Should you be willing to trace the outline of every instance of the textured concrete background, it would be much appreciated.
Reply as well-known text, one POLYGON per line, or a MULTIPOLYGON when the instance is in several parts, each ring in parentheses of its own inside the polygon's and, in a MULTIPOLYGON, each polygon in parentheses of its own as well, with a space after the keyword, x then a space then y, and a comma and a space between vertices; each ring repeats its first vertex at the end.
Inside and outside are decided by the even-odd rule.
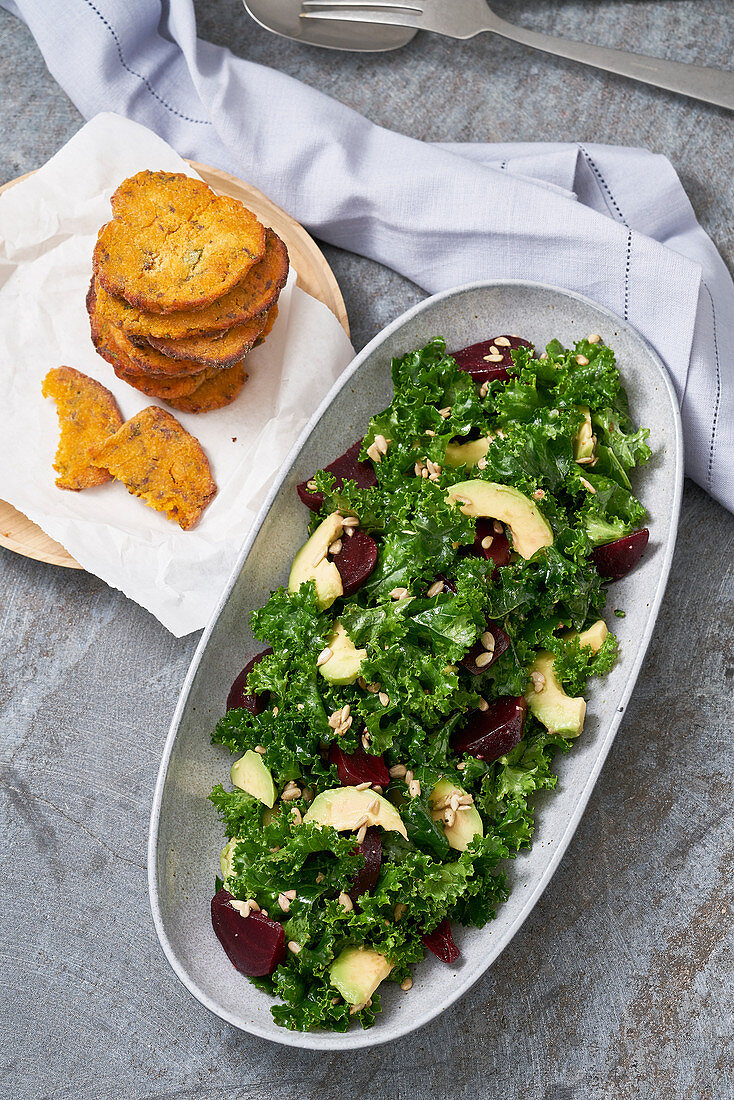
MULTIPOLYGON (((149 914, 144 867, 148 814, 162 743, 197 638, 176 642, 144 611, 91 576, 34 563, 0 549, 0 693, 3 777, 2 972, 5 1017, 0 1028, 0 1095, 22 1100, 124 1098, 331 1100, 363 1095, 385 1100, 493 1097, 553 1100, 719 1100, 731 1096, 731 714, 731 518, 694 486, 687 486, 675 561, 659 624, 635 694, 584 819, 560 870, 514 942, 475 989, 433 1025, 393 1046, 353 1056, 292 1052, 243 1035, 208 1015, 179 985, 158 947, 149 914)), ((420 138, 454 140, 595 140, 647 146, 673 159, 701 219, 731 266, 734 256, 731 114, 536 54, 485 36, 464 46, 424 35, 396 54, 351 57, 304 48, 273 38, 250 23, 235 0, 199 0, 200 35, 320 87, 383 123, 420 138)), ((734 37, 730 0, 690 0, 569 2, 518 0, 495 5, 502 14, 540 29, 701 63, 731 65, 734 37)), ((30 36, 17 21, 0 11, 0 182, 38 166, 77 130, 81 118, 47 72, 30 36)), ((414 286, 370 262, 330 249, 327 254, 343 287, 357 347, 421 296, 414 286)))

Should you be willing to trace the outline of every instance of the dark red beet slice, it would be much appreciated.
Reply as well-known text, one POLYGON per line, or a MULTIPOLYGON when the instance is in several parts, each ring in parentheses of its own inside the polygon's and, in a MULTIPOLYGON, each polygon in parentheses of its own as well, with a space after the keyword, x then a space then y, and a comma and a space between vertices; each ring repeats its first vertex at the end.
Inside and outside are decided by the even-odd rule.
POLYGON ((380 830, 373 826, 368 829, 362 842, 357 849, 358 853, 364 857, 365 861, 364 867, 359 870, 355 878, 349 893, 352 900, 357 900, 359 896, 365 893, 371 893, 377 882, 380 871, 382 859, 382 848, 380 830))
POLYGON ((234 681, 227 696, 226 709, 245 708, 255 717, 265 709, 267 703, 267 695, 261 694, 247 693, 246 685, 248 675, 259 661, 273 652, 270 647, 250 659, 234 681))
POLYGON ((477 518, 474 543, 469 547, 464 548, 464 552, 476 557, 482 557, 486 560, 492 560, 496 568, 506 565, 510 562, 511 548, 508 539, 504 531, 497 533, 494 528, 494 519, 477 518), (483 546, 482 543, 491 539, 489 546, 483 546))
MULTIPOLYGON (((361 439, 356 442, 340 457, 323 469, 335 475, 337 488, 341 488, 345 480, 353 480, 359 488, 370 488, 377 484, 373 463, 357 461, 362 444, 361 439)), ((319 511, 324 503, 324 494, 319 492, 312 492, 307 488, 308 482, 303 482, 297 486, 298 495, 304 504, 313 511, 319 511)))
POLYGON ((365 752, 360 744, 354 753, 347 754, 335 742, 330 747, 329 758, 330 763, 336 766, 340 781, 345 786, 352 786, 365 782, 385 787, 390 783, 390 777, 383 756, 373 756, 365 752))
POLYGON ((211 901, 211 916, 213 929, 229 959, 239 972, 254 977, 271 974, 285 957, 285 937, 283 925, 258 912, 251 913, 248 917, 244 917, 228 903, 232 900, 232 895, 224 889, 220 889, 211 901))
POLYGON ((597 571, 603 577, 611 581, 619 580, 628 574, 638 562, 647 546, 649 538, 649 530, 645 528, 594 549, 592 555, 597 571))
POLYGON ((349 596, 361 587, 374 569, 377 561, 377 544, 369 535, 357 528, 352 536, 347 536, 345 532, 341 540, 342 546, 340 552, 332 558, 341 576, 344 596, 349 596))
POLYGON ((510 644, 510 638, 498 624, 492 621, 487 621, 486 630, 494 636, 494 647, 490 660, 477 662, 477 658, 488 652, 480 639, 459 663, 474 675, 478 675, 487 670, 508 648, 510 644))
POLYGON ((521 347, 533 347, 528 341, 515 336, 503 335, 490 340, 479 342, 453 353, 453 357, 462 371, 469 373, 476 382, 481 383, 497 380, 507 381, 509 377, 507 367, 512 365, 511 350, 521 347), (497 344, 498 339, 504 342, 497 344))
POLYGON ((460 956, 460 952, 453 940, 449 921, 445 918, 434 931, 424 934, 421 938, 424 945, 430 950, 442 961, 449 964, 454 963, 460 956))
POLYGON ((467 724, 452 740, 452 746, 455 752, 468 754, 489 763, 508 753, 522 740, 527 709, 527 703, 523 696, 518 697, 502 697, 493 702, 486 711, 475 710, 471 714, 467 724))

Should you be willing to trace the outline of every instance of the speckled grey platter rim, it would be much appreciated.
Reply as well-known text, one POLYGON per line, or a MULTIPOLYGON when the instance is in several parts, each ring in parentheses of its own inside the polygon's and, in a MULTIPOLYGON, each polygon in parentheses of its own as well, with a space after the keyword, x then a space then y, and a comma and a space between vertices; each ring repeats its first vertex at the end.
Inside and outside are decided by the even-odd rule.
POLYGON ((434 1019, 476 982, 514 936, 545 889, 571 840, 614 739, 651 638, 672 561, 683 483, 683 450, 680 418, 673 388, 660 358, 630 325, 583 296, 551 286, 522 280, 482 281, 432 296, 406 312, 367 345, 331 390, 295 444, 267 498, 192 661, 166 740, 153 800, 148 852, 150 902, 156 931, 169 962, 185 987, 211 1012, 245 1032, 289 1046, 326 1050, 356 1050, 396 1039, 434 1019), (612 620, 621 645, 621 659, 609 676, 591 689, 586 729, 572 752, 557 761, 558 789, 535 799, 537 827, 534 845, 506 867, 512 891, 493 922, 481 930, 457 928, 455 935, 463 956, 455 969, 432 957, 417 966, 409 995, 386 983, 382 1011, 369 1031, 355 1026, 347 1033, 298 1033, 277 1027, 269 1013, 274 1000, 256 989, 230 965, 212 932, 208 908, 224 835, 206 796, 214 783, 226 781, 231 757, 220 747, 210 746, 209 733, 223 711, 228 686, 255 647, 246 624, 248 611, 263 602, 271 588, 285 581, 293 554, 305 537, 307 518, 294 490, 297 483, 334 458, 363 433, 368 418, 390 400, 390 356, 410 350, 435 335, 446 335, 448 347, 460 347, 501 332, 518 332, 541 346, 554 336, 568 343, 595 330, 616 350, 634 419, 651 427, 652 462, 639 473, 634 487, 650 510, 651 545, 637 570, 614 588, 607 606, 607 621, 614 606, 625 607, 626 618, 612 620))

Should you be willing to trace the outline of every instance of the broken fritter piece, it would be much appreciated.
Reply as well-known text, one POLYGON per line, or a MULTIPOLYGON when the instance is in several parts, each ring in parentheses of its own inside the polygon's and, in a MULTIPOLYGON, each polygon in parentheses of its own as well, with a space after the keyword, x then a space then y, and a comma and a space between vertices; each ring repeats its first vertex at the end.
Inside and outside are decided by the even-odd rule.
POLYGON ((116 432, 124 422, 113 395, 97 381, 68 366, 50 369, 42 382, 42 396, 53 398, 56 403, 60 429, 60 439, 53 466, 57 473, 56 484, 59 488, 76 491, 104 484, 111 479, 111 474, 91 461, 91 449, 116 432))
POLYGON ((125 485, 129 492, 180 525, 184 531, 194 527, 218 490, 212 478, 208 460, 198 440, 184 429, 172 414, 156 406, 149 406, 124 423, 118 430, 93 451, 93 460, 125 485))
POLYGON ((100 313, 133 339, 139 337, 167 340, 178 340, 193 336, 210 335, 247 323, 269 309, 276 301, 287 280, 289 268, 288 254, 285 245, 273 230, 266 228, 266 249, 262 260, 252 267, 243 281, 226 294, 202 309, 161 314, 152 313, 138 309, 122 298, 110 295, 98 284, 96 290, 100 313))
POLYGON ((96 276, 107 291, 150 313, 162 313, 203 308, 232 290, 263 257, 266 243, 265 229, 254 214, 236 199, 218 195, 205 183, 182 174, 144 171, 122 182, 110 199, 114 217, 100 230, 92 261, 96 276))

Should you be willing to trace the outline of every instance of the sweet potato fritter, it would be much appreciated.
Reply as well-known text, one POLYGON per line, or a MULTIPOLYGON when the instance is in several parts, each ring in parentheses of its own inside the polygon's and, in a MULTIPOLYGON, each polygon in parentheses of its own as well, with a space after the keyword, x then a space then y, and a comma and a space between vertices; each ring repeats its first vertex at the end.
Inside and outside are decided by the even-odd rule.
POLYGON ((140 348, 132 344, 125 334, 100 312, 94 280, 92 280, 87 297, 87 309, 89 314, 92 340, 98 353, 114 367, 118 367, 130 376, 184 377, 202 373, 203 363, 192 360, 173 360, 148 345, 140 348))
POLYGON ((260 346, 265 340, 270 333, 278 316, 278 306, 276 302, 271 308, 267 316, 266 322, 254 346, 260 346))
POLYGON ((243 324, 212 336, 192 336, 179 340, 168 340, 149 337, 147 344, 171 359, 196 361, 203 365, 222 368, 231 366, 243 358, 253 347, 262 333, 267 321, 266 313, 243 324))
POLYGON ((149 337, 165 340, 179 340, 190 336, 211 335, 248 322, 269 309, 277 299, 287 280, 289 265, 286 247, 274 231, 266 228, 266 248, 264 258, 251 268, 244 280, 225 295, 208 306, 197 310, 160 314, 142 311, 129 304, 125 299, 111 296, 100 285, 96 288, 100 312, 130 337, 149 337))
POLYGON ((217 372, 200 386, 190 396, 168 400, 167 403, 181 412, 202 413, 220 409, 233 402, 239 394, 248 376, 241 362, 229 368, 217 372))
POLYGON ((207 184, 181 174, 143 171, 124 181, 110 198, 114 217, 100 230, 93 258, 93 268, 102 286, 113 295, 121 296, 138 308, 157 314, 205 307, 240 283, 254 264, 261 260, 265 251, 265 230, 254 214, 235 198, 217 196, 207 184))
POLYGON ((187 376, 182 378, 144 375, 129 375, 118 367, 114 366, 115 375, 122 381, 150 397, 166 400, 184 397, 190 395, 217 371, 212 368, 203 370, 200 374, 187 376))
POLYGON ((53 466, 59 476, 55 482, 59 488, 76 491, 106 483, 111 477, 107 470, 93 464, 90 455, 92 447, 101 443, 119 429, 123 420, 113 395, 97 381, 68 366, 62 366, 48 371, 42 383, 43 397, 52 397, 56 403, 60 429, 60 439, 53 466))
POLYGON ((211 475, 208 460, 197 439, 187 432, 172 414, 156 406, 149 406, 124 423, 118 431, 94 449, 93 459, 127 487, 128 491, 179 524, 184 531, 193 528, 218 489, 211 475))

